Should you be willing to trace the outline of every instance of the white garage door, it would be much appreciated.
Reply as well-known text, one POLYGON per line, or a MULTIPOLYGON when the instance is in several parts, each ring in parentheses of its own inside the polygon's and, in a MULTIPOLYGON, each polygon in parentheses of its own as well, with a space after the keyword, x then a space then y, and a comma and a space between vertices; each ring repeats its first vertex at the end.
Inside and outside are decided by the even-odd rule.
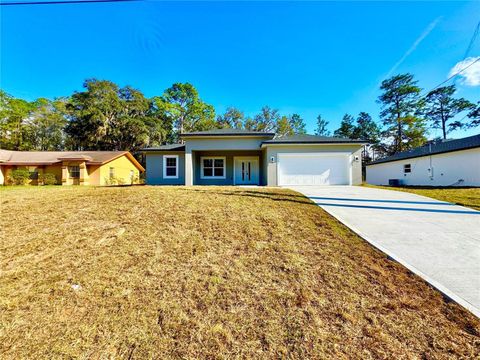
POLYGON ((282 153, 278 155, 278 162, 277 166, 278 172, 278 186, 303 185, 350 185, 350 154, 342 153, 298 153, 294 154, 282 153))

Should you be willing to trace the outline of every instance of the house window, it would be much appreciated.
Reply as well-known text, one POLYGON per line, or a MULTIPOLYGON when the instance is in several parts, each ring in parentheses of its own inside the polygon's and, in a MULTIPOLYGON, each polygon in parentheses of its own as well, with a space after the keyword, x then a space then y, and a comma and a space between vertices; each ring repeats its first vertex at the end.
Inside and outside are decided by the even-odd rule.
POLYGON ((407 173, 411 173, 411 164, 404 164, 404 171, 405 175, 407 173))
POLYGON ((225 178, 225 157, 201 157, 201 178, 206 179, 212 179, 216 178, 223 179, 225 178))
POLYGON ((69 177, 72 178, 79 178, 80 176, 80 170, 79 166, 69 166, 69 177))
POLYGON ((114 167, 110 167, 109 170, 109 176, 110 178, 114 178, 115 176, 115 169, 114 167))
POLYGON ((166 178, 178 178, 178 155, 164 155, 163 158, 163 177, 166 178))

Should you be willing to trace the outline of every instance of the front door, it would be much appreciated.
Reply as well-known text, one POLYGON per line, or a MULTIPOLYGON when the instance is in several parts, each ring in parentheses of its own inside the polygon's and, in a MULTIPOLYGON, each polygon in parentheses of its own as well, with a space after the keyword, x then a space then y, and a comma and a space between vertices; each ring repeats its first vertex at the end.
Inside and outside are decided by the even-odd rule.
POLYGON ((235 185, 259 185, 259 161, 258 157, 234 157, 234 173, 235 185))

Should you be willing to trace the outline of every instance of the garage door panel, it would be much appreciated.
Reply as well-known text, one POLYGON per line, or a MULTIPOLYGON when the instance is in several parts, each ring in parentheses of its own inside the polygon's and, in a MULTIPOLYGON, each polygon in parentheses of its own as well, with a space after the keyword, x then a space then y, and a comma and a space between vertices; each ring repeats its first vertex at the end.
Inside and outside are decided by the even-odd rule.
POLYGON ((285 154, 278 154, 278 183, 280 186, 297 185, 348 185, 350 181, 350 167, 348 154, 344 154, 324 153, 320 154, 316 153, 292 154, 285 154))

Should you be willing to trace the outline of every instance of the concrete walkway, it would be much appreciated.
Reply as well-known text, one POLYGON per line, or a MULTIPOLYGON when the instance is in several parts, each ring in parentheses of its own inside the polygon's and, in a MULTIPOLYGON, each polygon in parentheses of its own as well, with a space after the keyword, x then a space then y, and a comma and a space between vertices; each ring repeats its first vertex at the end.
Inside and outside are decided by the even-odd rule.
POLYGON ((305 195, 373 245, 399 262, 479 317, 480 317, 480 212, 456 205, 409 193, 356 186, 298 186, 290 188, 305 195))

